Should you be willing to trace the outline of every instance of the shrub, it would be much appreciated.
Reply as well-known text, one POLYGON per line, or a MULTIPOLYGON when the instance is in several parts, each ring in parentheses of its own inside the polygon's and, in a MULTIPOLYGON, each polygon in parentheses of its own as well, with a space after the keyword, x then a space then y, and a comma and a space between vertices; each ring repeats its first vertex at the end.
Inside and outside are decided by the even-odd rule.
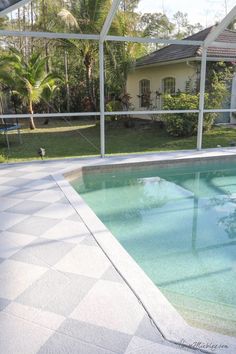
MULTIPOLYGON (((197 134, 198 120, 198 113, 183 113, 181 114, 166 114, 165 117, 166 128, 168 133, 172 136, 179 137, 191 136, 197 134)), ((195 95, 184 93, 180 93, 175 96, 168 95, 164 97, 164 109, 169 110, 197 110, 199 106, 199 95, 195 95)), ((204 131, 209 130, 212 126, 214 122, 216 115, 212 113, 209 113, 204 115, 204 131)), ((206 104, 209 99, 208 94, 205 94, 205 98, 206 104)))
MULTIPOLYGON (((234 65, 221 62, 208 64, 207 78, 206 82, 205 105, 205 109, 221 109, 230 97, 230 87, 232 82, 232 78, 234 74, 234 65)), ((186 113, 182 114, 166 115, 166 123, 167 131, 170 135, 177 136, 190 136, 197 133, 198 119, 198 114, 186 113)), ((199 107, 199 94, 184 93, 179 93, 173 97, 169 95, 164 97, 164 109, 173 110, 197 110, 199 107)), ((217 116, 217 113, 208 113, 204 115, 204 120, 203 127, 204 131, 210 130, 217 116)))
MULTIPOLYGON (((106 105, 106 111, 109 112, 122 111, 122 106, 120 101, 116 100, 114 101, 109 101, 106 105)), ((112 120, 117 120, 117 116, 112 115, 110 116, 106 116, 112 120)))

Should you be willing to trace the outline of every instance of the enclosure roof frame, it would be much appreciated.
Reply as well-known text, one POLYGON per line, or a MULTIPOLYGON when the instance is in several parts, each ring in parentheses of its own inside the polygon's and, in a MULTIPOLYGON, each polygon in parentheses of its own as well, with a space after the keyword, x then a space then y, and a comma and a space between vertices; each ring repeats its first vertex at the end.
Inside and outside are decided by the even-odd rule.
MULTIPOLYGON (((99 42, 99 67, 100 89, 100 112, 96 112, 96 115, 100 115, 100 147, 101 157, 105 157, 105 116, 108 114, 105 110, 105 95, 104 88, 105 84, 104 63, 104 42, 107 41, 116 42, 158 43, 168 45, 172 44, 183 45, 197 45, 202 47, 201 66, 200 91, 199 109, 193 112, 200 114, 198 116, 198 126, 197 147, 198 151, 202 149, 203 124, 205 111, 205 86, 206 74, 207 52, 207 48, 212 47, 219 47, 236 48, 236 43, 218 42, 216 41, 219 35, 223 32, 236 16, 236 6, 230 11, 218 25, 213 28, 204 41, 169 39, 165 39, 149 37, 112 36, 108 34, 115 16, 122 0, 113 0, 100 33, 96 34, 70 33, 39 32, 23 31, 0 30, 0 36, 29 37, 55 39, 93 40, 99 42)), ((21 0, 0 12, 0 17, 4 16, 34 0, 21 0)), ((109 112, 110 115, 125 115, 123 114, 132 115, 139 112, 137 111, 130 112, 109 112)), ((212 112, 223 111, 236 111, 231 109, 229 110, 212 110, 212 112)), ((94 116, 94 112, 87 112, 86 115, 94 116)), ((73 114, 68 113, 64 116, 69 116, 73 114)), ((159 111, 157 113, 167 113, 165 110, 165 112, 159 111)), ((46 116, 53 116, 53 114, 49 114, 46 116)), ((59 114, 54 114, 55 118, 59 114)), ((153 115, 156 112, 151 111, 153 115)), ((82 115, 81 111, 78 115, 82 115)), ((13 115, 17 117, 21 115, 13 115)), ((185 112, 190 112, 187 109, 185 112)), ((40 115, 35 114, 35 117, 40 115)), ((147 114, 150 112, 144 112, 147 114)))
POLYGON ((104 23, 103 27, 100 33, 100 41, 104 42, 109 31, 113 20, 116 14, 121 1, 122 0, 113 0, 112 5, 104 23))
MULTIPOLYGON (((236 4, 232 9, 216 27, 212 30, 204 41, 181 40, 169 39, 171 40, 166 39, 147 37, 130 37, 114 36, 108 35, 112 22, 115 16, 120 4, 121 0, 113 0, 110 10, 107 16, 101 31, 99 35, 93 34, 65 33, 41 32, 13 31, 4 30, 0 30, 0 36, 14 36, 19 37, 25 36, 43 38, 55 39, 59 38, 68 39, 82 39, 106 41, 123 41, 145 43, 179 44, 180 45, 201 45, 206 48, 210 46, 219 46, 223 47, 228 46, 231 48, 236 48, 236 43, 226 43, 222 42, 220 43, 216 42, 217 38, 232 21, 236 16, 236 4)), ((2 11, 0 11, 0 17, 5 16, 9 13, 25 5, 34 0, 20 0, 13 5, 8 7, 2 11)))
POLYGON ((204 47, 209 47, 213 42, 218 43, 214 41, 218 38, 218 37, 227 27, 234 19, 236 16, 236 4, 231 10, 217 26, 209 33, 204 42, 204 47))

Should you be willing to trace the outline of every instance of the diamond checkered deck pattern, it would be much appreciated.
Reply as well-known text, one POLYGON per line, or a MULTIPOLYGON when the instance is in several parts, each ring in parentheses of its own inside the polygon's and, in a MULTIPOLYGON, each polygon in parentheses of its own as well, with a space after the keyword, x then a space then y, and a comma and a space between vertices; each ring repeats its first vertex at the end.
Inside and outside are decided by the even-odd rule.
POLYGON ((102 354, 109 353, 161 353, 171 354, 186 353, 191 351, 165 341, 158 330, 152 323, 144 309, 126 283, 119 275, 96 242, 83 222, 52 177, 51 173, 60 172, 62 168, 76 166, 76 160, 68 161, 30 163, 26 164, 5 165, 0 167, 0 352, 5 354, 62 353, 102 354))

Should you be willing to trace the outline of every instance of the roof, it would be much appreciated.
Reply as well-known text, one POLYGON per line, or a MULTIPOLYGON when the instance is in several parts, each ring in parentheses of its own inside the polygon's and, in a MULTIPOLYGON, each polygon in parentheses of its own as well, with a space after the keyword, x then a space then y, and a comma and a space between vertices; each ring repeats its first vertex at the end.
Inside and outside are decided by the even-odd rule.
MULTIPOLYGON (((162 48, 150 54, 140 58, 136 62, 136 67, 142 67, 148 65, 152 65, 160 63, 174 61, 196 57, 201 57, 201 46, 197 45, 196 46, 192 45, 179 45, 173 44, 162 48)), ((236 55, 236 49, 228 48, 212 47, 208 47, 208 56, 216 58, 224 58, 231 59, 235 61, 236 55)), ((219 36, 216 40, 217 42, 236 43, 236 31, 226 29, 219 36)), ((208 35, 216 26, 212 26, 205 29, 195 34, 185 38, 182 40, 204 41, 208 35)))

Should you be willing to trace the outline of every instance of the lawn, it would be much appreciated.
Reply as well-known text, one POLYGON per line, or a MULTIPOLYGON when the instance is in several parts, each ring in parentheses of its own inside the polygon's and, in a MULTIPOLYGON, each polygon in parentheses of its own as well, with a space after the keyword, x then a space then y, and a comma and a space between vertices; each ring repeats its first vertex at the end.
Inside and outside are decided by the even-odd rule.
MULTIPOLYGON (((19 144, 18 138, 16 133, 9 134, 10 146, 10 151, 7 150, 4 138, 4 136, 0 136, 0 154, 3 154, 8 161, 18 161, 31 160, 39 158, 37 152, 40 147, 46 148, 46 158, 58 158, 99 155, 100 143, 100 130, 99 123, 92 119, 71 120, 69 123, 63 120, 59 120, 51 119, 48 125, 44 125, 42 120, 37 120, 37 130, 31 131, 28 127, 28 122, 22 120, 22 127, 21 134, 23 143, 19 144)), ((174 138, 170 136, 154 122, 145 122, 140 120, 135 122, 135 126, 127 129, 121 121, 107 122, 106 127, 106 154, 138 153, 147 152, 192 149, 196 149, 196 137, 182 138, 174 138)), ((218 145, 225 146, 230 146, 231 142, 236 142, 236 130, 232 128, 220 127, 215 127, 211 130, 203 135, 203 148, 214 148, 218 145)))

